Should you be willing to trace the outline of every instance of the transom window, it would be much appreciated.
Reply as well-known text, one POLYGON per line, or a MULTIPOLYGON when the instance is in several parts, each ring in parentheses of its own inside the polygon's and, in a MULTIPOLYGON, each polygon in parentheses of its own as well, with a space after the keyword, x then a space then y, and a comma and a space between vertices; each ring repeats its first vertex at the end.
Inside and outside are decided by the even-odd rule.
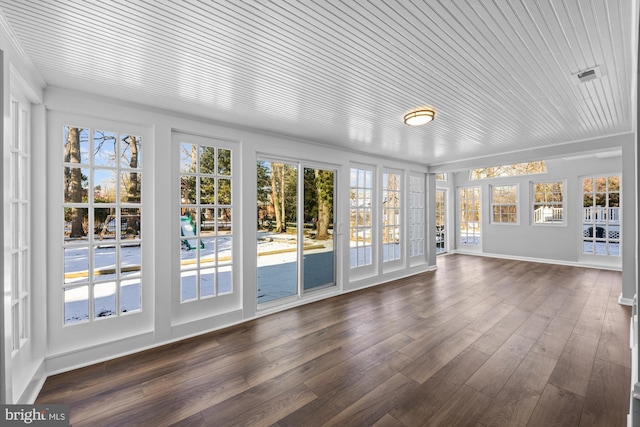
POLYGON ((564 184, 561 180, 556 182, 544 182, 532 183, 532 194, 533 198, 532 209, 533 209, 532 216, 534 224, 560 224, 564 223, 564 184))
POLYGON ((208 146, 183 141, 180 145, 180 190, 181 198, 179 231, 181 249, 180 264, 181 302, 195 301, 206 298, 232 293, 232 218, 233 208, 231 196, 232 180, 231 157, 232 153, 230 149, 208 146))
POLYGON ((505 186, 492 186, 492 201, 491 205, 492 213, 492 223, 499 223, 514 224, 518 223, 518 206, 517 185, 507 185, 505 186))
POLYGON ((543 173, 547 172, 545 161, 535 161, 531 162, 521 163, 516 164, 504 165, 490 167, 473 169, 470 174, 470 179, 474 180, 481 179, 485 179, 501 177, 505 177, 543 173))
POLYGON ((64 257, 64 325, 118 316, 141 311, 142 273, 141 253, 143 245, 141 232, 142 180, 142 140, 140 136, 121 133, 116 130, 93 129, 65 126, 62 148, 64 159, 64 175, 63 179, 64 201, 63 247, 64 257))
POLYGON ((383 256, 383 262, 389 262, 401 259, 401 174, 389 172, 383 172, 382 195, 382 201, 383 205, 382 210, 382 234, 383 256))
POLYGON ((365 168, 351 168, 350 175, 350 267, 355 268, 372 265, 372 234, 373 228, 372 224, 373 210, 372 200, 373 184, 373 170, 365 168))

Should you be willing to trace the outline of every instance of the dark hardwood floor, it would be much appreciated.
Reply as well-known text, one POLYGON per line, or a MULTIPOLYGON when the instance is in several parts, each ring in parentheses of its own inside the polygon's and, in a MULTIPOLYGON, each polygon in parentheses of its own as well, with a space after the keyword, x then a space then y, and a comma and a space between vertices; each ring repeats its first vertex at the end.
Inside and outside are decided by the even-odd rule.
POLYGON ((630 308, 618 305, 622 274, 618 272, 450 254, 438 259, 438 270, 282 312, 206 335, 48 378, 36 403, 68 403, 73 426, 267 426, 522 426, 625 426, 629 408, 630 368, 629 331, 630 308))

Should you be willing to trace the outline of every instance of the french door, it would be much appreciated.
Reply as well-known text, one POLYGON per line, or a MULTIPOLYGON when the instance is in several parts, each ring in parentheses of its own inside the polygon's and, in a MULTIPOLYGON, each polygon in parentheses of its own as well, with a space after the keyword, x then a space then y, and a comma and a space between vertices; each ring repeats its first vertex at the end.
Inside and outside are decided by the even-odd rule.
POLYGON ((334 248, 335 236, 333 231, 335 188, 335 170, 294 162, 266 159, 260 159, 257 163, 257 305, 262 306, 300 299, 305 293, 335 285, 335 253, 334 248))

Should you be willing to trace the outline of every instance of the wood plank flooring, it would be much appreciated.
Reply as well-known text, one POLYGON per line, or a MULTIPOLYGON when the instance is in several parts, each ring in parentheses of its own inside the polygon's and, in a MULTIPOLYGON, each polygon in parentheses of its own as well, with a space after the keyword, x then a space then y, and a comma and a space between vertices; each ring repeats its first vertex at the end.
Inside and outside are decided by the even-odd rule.
POLYGON ((69 404, 72 426, 468 426, 625 426, 629 408, 630 368, 629 331, 630 308, 617 304, 621 289, 621 273, 609 271, 459 255, 438 257, 438 270, 300 307, 209 334, 48 378, 36 402, 69 404))

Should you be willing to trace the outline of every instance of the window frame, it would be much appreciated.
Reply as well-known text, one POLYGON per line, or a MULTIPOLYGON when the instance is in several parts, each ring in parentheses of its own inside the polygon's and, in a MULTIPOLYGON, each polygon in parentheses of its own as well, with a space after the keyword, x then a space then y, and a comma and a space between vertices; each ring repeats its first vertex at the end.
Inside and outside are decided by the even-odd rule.
POLYGON ((402 266, 407 258, 404 252, 408 246, 404 244, 405 234, 405 225, 404 196, 406 193, 404 182, 404 176, 403 171, 389 168, 384 168, 381 173, 379 178, 381 182, 380 189, 381 196, 379 209, 380 213, 380 252, 381 264, 384 270, 394 269, 402 266), (396 241, 397 245, 385 243, 385 236, 389 236, 396 241), (389 175, 393 175, 395 178, 392 182, 394 188, 389 188, 389 175), (394 200, 393 206, 385 204, 385 199, 394 200), (392 222, 387 222, 384 218, 392 218, 392 222), (393 250, 391 259, 389 256, 391 247, 393 250))
MULTIPOLYGON (((47 284, 47 302, 48 344, 50 354, 61 354, 145 334, 154 330, 154 294, 153 269, 143 276, 141 281, 142 291, 141 311, 123 316, 112 316, 109 321, 80 322, 73 325, 64 326, 64 300, 62 278, 64 274, 64 256, 61 252, 63 234, 60 228, 64 222, 63 208, 64 194, 63 182, 64 172, 64 145, 60 144, 60 150, 54 149, 47 150, 47 164, 52 166, 47 173, 46 189, 48 196, 47 202, 48 212, 46 223, 48 241, 46 247, 48 267, 46 274, 47 284)), ((154 222, 151 217, 156 196, 154 189, 154 168, 155 152, 152 127, 119 120, 92 117, 70 112, 51 109, 48 114, 47 141, 64 141, 64 126, 84 128, 105 129, 117 129, 119 133, 138 135, 145 141, 144 167, 146 174, 142 178, 145 195, 142 199, 142 216, 141 227, 147 249, 142 251, 142 263, 146 266, 152 266, 154 259, 154 222)))
POLYGON ((520 197, 519 184, 506 184, 498 185, 492 184, 489 186, 490 202, 489 206, 490 218, 490 223, 493 225, 520 225, 520 197), (511 203, 496 202, 496 198, 495 189, 512 188, 515 190, 515 201, 511 203), (514 221, 496 221, 495 216, 496 215, 495 210, 496 206, 501 208, 500 218, 505 215, 508 217, 512 216, 516 217, 514 221), (515 212, 502 212, 503 207, 515 207, 515 212))
MULTIPOLYGON (((472 185, 468 186, 457 187, 457 212, 458 214, 457 231, 456 235, 458 236, 457 245, 466 249, 470 249, 478 251, 482 250, 483 241, 482 230, 483 215, 482 210, 482 185, 472 185), (476 228, 479 230, 479 235, 478 242, 476 243, 468 243, 469 232, 468 231, 468 226, 466 228, 467 232, 463 236, 462 229, 463 223, 468 225, 468 221, 462 221, 463 217, 469 217, 463 213, 476 212, 478 219, 476 228), (463 211, 462 202, 462 192, 468 192, 470 189, 477 193, 477 198, 474 194, 474 200, 477 201, 478 205, 477 209, 463 211), (467 237, 464 243, 462 237, 467 237)), ((473 236, 476 237, 476 232, 474 231, 473 236)), ((464 199, 467 199, 466 194, 464 199)))
POLYGON ((530 205, 531 225, 535 226, 552 227, 567 226, 567 214, 566 216, 567 208, 566 198, 567 192, 567 181, 563 179, 561 180, 548 180, 530 181, 530 205), (560 205, 562 212, 562 221, 545 221, 537 222, 535 221, 536 211, 535 204, 542 204, 535 201, 536 191, 535 192, 536 186, 540 184, 561 184, 561 191, 562 201, 558 203, 554 201, 548 203, 555 206, 560 205))
POLYGON ((584 176, 579 177, 581 203, 580 220, 580 256, 585 257, 590 257, 618 259, 622 259, 622 255, 623 244, 622 240, 623 232, 623 209, 622 190, 623 186, 622 173, 603 173, 584 176), (584 202, 586 193, 593 196, 593 203, 590 214, 586 215, 585 210, 584 202), (617 210, 615 214, 606 210, 613 208, 609 204, 612 192, 617 194, 617 210), (597 191, 597 187, 596 180, 600 178, 606 178, 606 192, 597 191), (619 181, 619 187, 617 191, 610 191, 609 186, 609 180, 616 177, 619 181), (584 187, 584 181, 587 179, 592 179, 593 189, 590 193, 585 192, 584 187), (597 205, 597 194, 606 194, 606 206, 597 205), (586 238, 590 238, 593 245, 593 252, 584 252, 586 238), (603 242, 607 253, 598 253, 597 244, 603 242), (610 243, 616 243, 618 248, 617 253, 611 253, 610 248, 610 243), (587 229, 590 225, 591 230, 590 235, 587 235, 587 229), (586 221, 586 216, 593 218, 592 221, 586 221), (611 226, 616 226, 617 230, 610 230, 611 226), (605 236, 599 235, 600 231, 601 228, 605 236), (611 215, 617 218, 618 219, 611 219, 611 215))
POLYGON ((234 153, 232 149, 215 145, 216 139, 210 139, 207 144, 189 141, 180 143, 180 153, 178 157, 181 167, 183 145, 190 145, 197 151, 195 171, 183 171, 179 169, 179 182, 181 194, 180 205, 181 212, 178 232, 181 245, 180 265, 178 269, 180 273, 180 304, 186 304, 205 299, 218 297, 234 292, 234 260, 233 256, 234 236, 233 220, 235 215, 233 192, 234 186, 233 163, 234 153), (195 274, 195 297, 184 299, 184 273, 195 274), (213 149, 214 157, 213 173, 203 172, 201 164, 203 155, 207 149, 213 149), (225 234, 220 233, 220 215, 223 210, 228 210, 232 213, 228 222, 230 232, 225 234), (183 183, 190 178, 194 178, 194 200, 185 200, 183 183), (212 203, 203 202, 203 192, 202 183, 213 181, 213 194, 206 196, 214 198, 212 203), (213 209, 213 234, 205 237, 203 220, 213 209), (228 292, 220 292, 220 269, 229 272, 229 284, 230 288, 228 292), (229 151, 229 173, 222 173, 220 167, 220 151, 229 151), (229 203, 221 202, 220 189, 220 181, 228 181, 229 187, 229 203), (203 295, 203 276, 210 276, 213 269, 213 282, 211 294, 203 295), (221 260, 219 244, 224 237, 230 239, 231 247, 228 251, 230 255, 225 255, 221 260), (183 234, 183 218, 188 218, 189 223, 195 230, 194 238, 187 238, 183 234), (203 257, 202 251, 205 247, 204 239, 213 246, 212 259, 203 257), (195 224, 191 215, 187 216, 183 215, 183 211, 201 213, 197 214, 195 224), (184 257, 185 250, 190 254, 192 249, 196 251, 192 263, 190 257, 184 257), (195 240, 195 248, 190 247, 195 240))
POLYGON ((377 251, 376 238, 377 234, 376 223, 376 192, 377 184, 375 167, 367 165, 357 165, 355 164, 350 166, 350 180, 349 189, 350 203, 349 207, 350 223, 350 234, 349 242, 350 246, 349 255, 349 264, 351 274, 375 268, 376 264, 377 251), (355 227, 355 235, 358 236, 362 233, 366 236, 367 230, 370 235, 368 245, 365 238, 364 244, 360 245, 357 238, 355 247, 351 247, 351 236, 354 232, 354 223, 352 216, 358 217, 361 212, 364 218, 368 217, 368 225, 359 226, 356 222, 355 227), (368 206, 361 206, 357 200, 361 200, 367 201, 366 194, 369 193, 368 206), (359 263, 359 254, 361 248, 363 255, 363 262, 359 263), (354 249, 355 251, 356 259, 355 266, 353 263, 354 249), (366 251, 370 251, 367 263, 366 251), (354 185, 354 171, 356 175, 354 185))
POLYGON ((407 253, 410 260, 426 259, 427 251, 426 243, 427 239, 426 230, 426 197, 427 191, 426 174, 422 173, 412 172, 408 174, 407 203, 407 253))
POLYGON ((242 274, 242 262, 240 248, 241 222, 239 216, 241 205, 239 187, 242 183, 241 158, 241 152, 239 142, 217 137, 213 135, 208 136, 172 130, 171 135, 171 143, 170 160, 171 164, 170 197, 171 212, 170 217, 170 239, 172 259, 170 304, 172 308, 171 325, 176 326, 217 316, 222 314, 237 313, 242 309, 242 295, 241 282, 239 278, 242 274), (181 193, 180 184, 180 145, 184 142, 207 146, 212 146, 231 150, 231 171, 235 179, 231 187, 231 198, 233 208, 231 220, 232 239, 231 243, 232 281, 231 286, 232 292, 210 297, 182 302, 181 293, 181 238, 178 226, 180 222, 181 193))
POLYGON ((31 146, 30 127, 30 108, 26 106, 28 101, 10 95, 11 139, 9 145, 9 181, 10 236, 7 238, 11 262, 9 267, 11 280, 11 354, 14 358, 30 339, 31 299, 31 260, 30 229, 31 207, 30 150, 31 146))

